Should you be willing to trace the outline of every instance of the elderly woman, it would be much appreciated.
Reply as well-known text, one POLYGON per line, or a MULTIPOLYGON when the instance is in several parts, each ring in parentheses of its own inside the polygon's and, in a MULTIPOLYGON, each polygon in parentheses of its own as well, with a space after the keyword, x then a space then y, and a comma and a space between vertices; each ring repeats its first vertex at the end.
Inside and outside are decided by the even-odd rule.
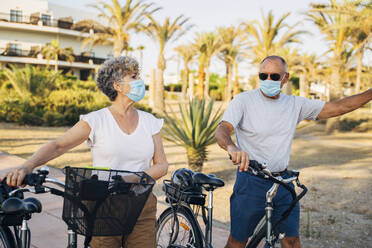
MULTIPOLYGON (((7 177, 7 182, 11 185, 21 185, 25 175, 31 173, 34 168, 44 164, 86 141, 91 150, 93 161, 93 166, 103 166, 121 170, 138 171, 144 171, 156 180, 167 174, 168 165, 164 151, 160 131, 164 121, 156 118, 151 114, 136 109, 132 106, 144 97, 145 91, 145 86, 143 81, 139 79, 139 69, 138 62, 130 57, 123 56, 107 60, 98 71, 97 83, 98 87, 112 102, 111 106, 80 116, 80 121, 77 123, 62 136, 44 145, 29 159, 20 167, 2 176, 2 178, 7 177)), ((149 248, 155 246, 156 201, 156 197, 151 193, 132 232, 126 239, 125 247, 144 247, 149 248)), ((122 237, 93 237, 90 247, 121 247, 122 237)))

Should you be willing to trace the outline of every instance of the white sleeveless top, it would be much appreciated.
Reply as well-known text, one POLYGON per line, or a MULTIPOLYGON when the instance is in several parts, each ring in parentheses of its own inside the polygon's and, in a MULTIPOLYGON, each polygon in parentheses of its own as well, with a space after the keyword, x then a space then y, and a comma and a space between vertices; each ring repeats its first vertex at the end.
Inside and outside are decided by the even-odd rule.
POLYGON ((136 129, 129 135, 123 132, 116 121, 108 108, 104 108, 97 111, 91 112, 85 115, 80 115, 80 120, 86 121, 89 125, 91 129, 87 143, 91 150, 93 161, 93 167, 108 167, 112 169, 133 171, 134 172, 143 171, 149 168, 154 155, 154 145, 152 136, 160 132, 163 125, 163 119, 158 119, 151 114, 143 111, 137 110, 138 114, 138 124, 136 129))

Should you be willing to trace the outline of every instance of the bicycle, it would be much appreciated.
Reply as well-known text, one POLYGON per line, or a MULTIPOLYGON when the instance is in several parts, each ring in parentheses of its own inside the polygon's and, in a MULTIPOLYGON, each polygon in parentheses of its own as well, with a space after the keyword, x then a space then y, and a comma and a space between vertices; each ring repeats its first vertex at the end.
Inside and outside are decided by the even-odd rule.
POLYGON ((77 248, 77 234, 85 236, 84 246, 88 247, 92 236, 105 236, 128 235, 132 230, 155 182, 150 176, 143 172, 135 172, 112 170, 105 168, 79 168, 65 167, 66 179, 65 183, 53 178, 48 177, 49 171, 46 166, 34 173, 26 175, 23 184, 32 188, 25 188, 9 187, 6 183, 6 178, 1 182, 0 217, 0 247, 9 248, 29 248, 31 244, 31 232, 27 223, 34 213, 41 213, 42 205, 40 201, 32 197, 24 199, 24 193, 29 192, 36 194, 47 193, 55 194, 64 198, 62 218, 68 226, 68 237, 67 248, 77 248), (131 201, 130 204, 121 204, 120 209, 112 210, 110 204, 119 200, 131 201), (51 183, 63 188, 62 190, 43 185, 46 183, 51 183), (13 226, 13 232, 9 228, 13 226))
MULTIPOLYGON (((193 197, 205 199, 205 195, 198 192, 188 192, 174 186, 170 180, 164 180, 164 189, 166 196, 166 201, 170 206, 160 215, 157 225, 157 247, 166 248, 212 248, 212 229, 213 189, 223 186, 221 179, 218 179, 213 176, 200 173, 196 173, 192 178, 195 185, 202 185, 209 193, 209 197, 208 208, 205 207, 203 201, 198 202, 192 201, 193 197), (197 220, 200 206, 202 209, 202 215, 206 228, 205 233, 205 237, 197 220), (187 239, 179 238, 180 234, 187 239), (208 217, 204 212, 208 210, 208 217), (214 184, 209 185, 210 181, 214 184), (191 207, 196 204, 197 207, 191 207), (201 181, 200 178, 206 179, 201 181), (164 228, 168 225, 168 229, 164 228)), ((286 234, 276 232, 276 228, 287 218, 299 200, 306 194, 307 190, 306 186, 302 185, 299 180, 299 172, 288 170, 289 178, 284 179, 280 176, 274 177, 270 171, 256 161, 250 159, 249 173, 269 180, 274 183, 271 188, 267 191, 266 200, 265 215, 256 227, 254 232, 246 245, 246 248, 255 248, 265 244, 265 247, 274 248, 286 234), (290 192, 293 200, 289 207, 282 215, 278 222, 273 225, 271 217, 274 210, 272 201, 280 185, 290 192), (287 184, 294 182, 302 190, 298 196, 294 189, 287 184)))

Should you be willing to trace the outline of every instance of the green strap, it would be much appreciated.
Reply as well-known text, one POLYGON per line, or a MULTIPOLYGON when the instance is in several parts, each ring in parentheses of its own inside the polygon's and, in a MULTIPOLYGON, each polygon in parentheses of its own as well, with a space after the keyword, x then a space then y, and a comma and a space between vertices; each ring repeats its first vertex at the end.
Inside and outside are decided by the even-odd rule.
POLYGON ((111 170, 111 168, 107 167, 98 167, 88 166, 84 168, 90 169, 94 169, 107 170, 111 170))

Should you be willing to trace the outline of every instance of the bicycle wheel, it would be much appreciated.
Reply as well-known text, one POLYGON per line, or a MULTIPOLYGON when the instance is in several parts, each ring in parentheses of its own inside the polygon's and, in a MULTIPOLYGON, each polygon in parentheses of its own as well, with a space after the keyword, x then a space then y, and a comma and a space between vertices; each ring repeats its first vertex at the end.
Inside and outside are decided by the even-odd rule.
POLYGON ((11 236, 11 232, 8 227, 1 227, 0 225, 0 248, 11 248, 13 247, 12 244, 13 237, 9 237, 10 234, 11 236))
POLYGON ((201 234, 199 228, 193 215, 191 211, 184 207, 179 207, 176 213, 176 221, 174 221, 174 214, 172 208, 168 208, 162 213, 157 222, 156 242, 158 248, 181 247, 189 247, 202 248, 203 244, 201 234), (173 234, 171 238, 173 224, 174 225, 173 234))
MULTIPOLYGON (((269 247, 266 243, 266 228, 265 223, 261 223, 260 227, 258 228, 261 228, 257 230, 256 235, 253 235, 252 238, 246 247, 247 248, 265 248, 269 247)), ((277 248, 281 247, 279 241, 277 241, 276 243, 275 241, 274 247, 277 248)))

